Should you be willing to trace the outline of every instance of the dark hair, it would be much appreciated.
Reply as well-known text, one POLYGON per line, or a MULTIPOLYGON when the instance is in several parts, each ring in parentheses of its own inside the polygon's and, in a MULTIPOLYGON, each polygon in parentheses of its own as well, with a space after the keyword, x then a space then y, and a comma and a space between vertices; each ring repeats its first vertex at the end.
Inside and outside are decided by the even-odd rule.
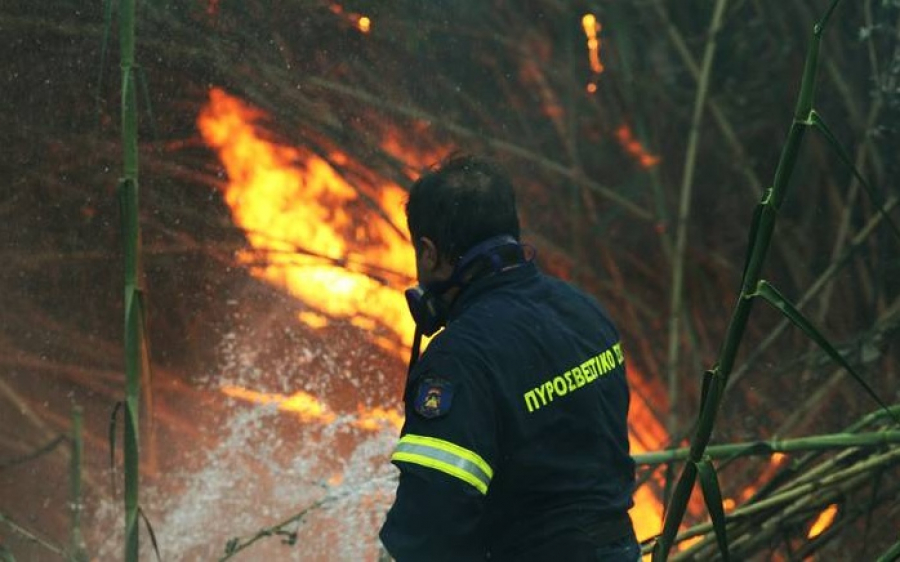
POLYGON ((410 188, 406 208, 408 226, 414 245, 422 237, 427 237, 434 242, 440 254, 449 259, 452 264, 463 254, 478 243, 495 236, 508 235, 518 240, 520 232, 514 192, 510 181, 504 172, 490 162, 473 156, 454 154, 418 179, 410 188))

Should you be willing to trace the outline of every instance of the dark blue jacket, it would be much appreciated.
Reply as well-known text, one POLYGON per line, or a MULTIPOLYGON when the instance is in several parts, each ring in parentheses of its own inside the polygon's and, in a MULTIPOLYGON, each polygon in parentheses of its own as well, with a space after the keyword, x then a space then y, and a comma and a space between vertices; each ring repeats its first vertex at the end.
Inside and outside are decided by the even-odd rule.
POLYGON ((380 534, 383 544, 397 561, 483 560, 521 559, 561 537, 576 535, 598 522, 622 517, 633 504, 634 464, 630 456, 626 421, 629 401, 623 354, 616 328, 595 300, 561 281, 541 274, 531 262, 510 270, 477 280, 460 294, 453 306, 447 328, 433 339, 408 379, 405 396, 406 421, 392 461, 401 471, 396 498, 380 534))

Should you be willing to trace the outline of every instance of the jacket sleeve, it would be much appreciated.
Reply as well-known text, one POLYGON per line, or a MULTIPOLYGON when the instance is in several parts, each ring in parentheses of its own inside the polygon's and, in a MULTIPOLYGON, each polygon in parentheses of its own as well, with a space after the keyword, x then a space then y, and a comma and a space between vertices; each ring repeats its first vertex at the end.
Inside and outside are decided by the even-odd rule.
POLYGON ((485 551, 482 521, 485 497, 489 491, 498 455, 494 405, 484 372, 448 354, 426 353, 408 381, 405 402, 406 420, 391 460, 401 471, 395 499, 380 534, 383 545, 398 562, 469 560, 483 559, 485 551))

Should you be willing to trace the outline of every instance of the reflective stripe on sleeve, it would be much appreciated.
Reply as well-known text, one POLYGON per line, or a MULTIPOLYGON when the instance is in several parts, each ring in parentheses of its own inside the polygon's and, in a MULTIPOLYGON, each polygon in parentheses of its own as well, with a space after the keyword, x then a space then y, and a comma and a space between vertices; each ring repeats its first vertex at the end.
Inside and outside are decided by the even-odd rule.
POLYGON ((437 470, 460 479, 476 488, 481 494, 486 494, 493 475, 491 467, 476 453, 445 440, 412 434, 402 436, 390 460, 416 464, 437 470))

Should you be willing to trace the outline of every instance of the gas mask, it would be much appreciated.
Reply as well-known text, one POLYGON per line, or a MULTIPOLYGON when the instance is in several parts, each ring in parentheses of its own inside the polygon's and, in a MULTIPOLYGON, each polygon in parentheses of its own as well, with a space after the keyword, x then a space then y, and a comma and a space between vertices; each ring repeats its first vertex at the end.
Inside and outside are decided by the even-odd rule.
POLYGON ((441 297, 453 287, 463 288, 479 277, 497 272, 512 265, 517 265, 525 261, 524 253, 520 244, 511 236, 503 235, 491 238, 473 247, 458 260, 453 271, 448 279, 423 286, 419 285, 406 290, 405 295, 412 317, 424 336, 431 336, 446 324, 448 312, 451 304, 441 297))
POLYGON ((409 366, 410 371, 418 358, 422 335, 429 337, 445 326, 452 303, 443 298, 446 292, 455 287, 463 289, 475 280, 484 276, 498 272, 508 267, 523 264, 526 260, 523 248, 511 235, 501 235, 486 240, 476 245, 460 257, 448 279, 423 286, 419 285, 406 290, 405 295, 410 312, 416 324, 416 329, 409 366))

